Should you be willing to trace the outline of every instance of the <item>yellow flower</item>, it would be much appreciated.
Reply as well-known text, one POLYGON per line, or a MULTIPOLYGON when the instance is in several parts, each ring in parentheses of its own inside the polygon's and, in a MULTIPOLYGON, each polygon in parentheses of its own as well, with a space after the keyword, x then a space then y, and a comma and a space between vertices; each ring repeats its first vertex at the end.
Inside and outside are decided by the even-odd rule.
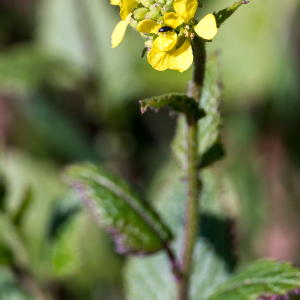
POLYGON ((114 48, 120 44, 123 39, 126 30, 129 23, 130 23, 131 15, 132 10, 137 7, 139 3, 135 0, 111 0, 111 4, 114 5, 119 5, 120 7, 120 14, 122 21, 119 22, 116 26, 113 32, 112 37, 112 48, 114 48))
POLYGON ((121 4, 120 0, 110 0, 110 4, 113 5, 119 5, 120 7, 120 2, 121 4))
POLYGON ((157 70, 162 71, 168 69, 173 69, 182 72, 189 68, 193 61, 192 49, 190 40, 194 38, 194 32, 203 39, 210 40, 215 36, 218 30, 214 15, 210 14, 206 15, 196 26, 191 20, 193 19, 198 7, 198 0, 175 0, 173 5, 175 12, 171 12, 164 15, 164 26, 168 26, 173 29, 161 35, 158 30, 163 26, 157 24, 157 22, 149 20, 145 20, 139 23, 137 30, 141 32, 150 33, 155 33, 159 35, 154 41, 151 49, 148 55, 148 62, 157 70), (182 35, 180 40, 175 30, 175 29, 183 24, 181 32, 185 35, 185 39, 182 35))
POLYGON ((190 42, 187 38, 181 47, 180 46, 177 50, 175 46, 171 51, 160 51, 153 47, 150 51, 147 58, 149 62, 153 68, 159 71, 163 71, 169 68, 170 69, 179 70, 177 71, 183 72, 188 69, 191 65, 193 61, 193 56, 190 42))

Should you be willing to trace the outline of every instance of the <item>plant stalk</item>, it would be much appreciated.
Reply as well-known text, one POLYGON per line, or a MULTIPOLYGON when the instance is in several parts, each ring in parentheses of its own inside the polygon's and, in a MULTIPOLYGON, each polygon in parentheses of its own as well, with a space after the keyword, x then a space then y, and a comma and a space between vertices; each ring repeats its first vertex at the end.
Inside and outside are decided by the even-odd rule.
MULTIPOLYGON (((178 300, 189 300, 190 281, 192 270, 194 251, 196 241, 200 222, 199 203, 199 197, 202 188, 199 169, 198 132, 199 128, 197 120, 194 113, 186 116, 187 129, 186 138, 187 164, 186 168, 187 180, 187 196, 186 203, 185 224, 183 240, 183 246, 181 260, 181 279, 178 283, 178 300)), ((199 102, 200 100, 204 78, 205 71, 206 55, 204 41, 197 37, 193 40, 192 44, 194 56, 194 71, 193 80, 190 84, 187 95, 199 102)))

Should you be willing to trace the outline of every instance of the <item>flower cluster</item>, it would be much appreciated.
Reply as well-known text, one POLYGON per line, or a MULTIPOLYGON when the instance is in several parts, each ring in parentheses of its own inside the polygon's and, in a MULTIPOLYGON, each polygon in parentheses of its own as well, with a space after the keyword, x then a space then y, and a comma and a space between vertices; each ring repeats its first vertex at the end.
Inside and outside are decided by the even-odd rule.
POLYGON ((193 56, 191 42, 196 35, 204 40, 211 40, 218 32, 215 16, 211 14, 206 15, 198 24, 194 17, 198 7, 198 0, 111 0, 111 4, 120 6, 120 15, 122 20, 117 25, 112 35, 112 47, 119 45, 123 38, 128 25, 134 28, 146 39, 145 46, 148 52, 147 59, 150 65, 155 69, 161 71, 168 69, 178 70, 182 72, 188 69, 191 65, 193 61, 193 56))

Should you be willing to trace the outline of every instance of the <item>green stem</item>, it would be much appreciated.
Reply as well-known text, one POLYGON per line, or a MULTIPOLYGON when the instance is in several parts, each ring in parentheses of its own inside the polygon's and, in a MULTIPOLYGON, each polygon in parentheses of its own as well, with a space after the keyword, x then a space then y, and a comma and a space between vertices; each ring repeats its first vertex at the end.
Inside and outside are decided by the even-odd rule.
MULTIPOLYGON (((187 194, 185 220, 182 255, 181 260, 181 279, 178 283, 178 300, 189 300, 190 280, 192 270, 194 251, 200 221, 199 216, 199 196, 201 192, 201 181, 199 177, 199 173, 198 136, 198 123, 195 117, 195 114, 186 115, 187 129, 186 138, 187 160, 186 172, 187 174, 187 194)), ((194 56, 194 75, 188 91, 188 96, 193 98, 198 101, 200 100, 204 78, 206 57, 204 42, 199 38, 195 38, 192 44, 194 56)))
POLYGON ((185 223, 183 249, 181 263, 181 271, 182 277, 179 283, 179 300, 186 300, 190 298, 188 296, 189 292, 189 286, 194 248, 197 235, 198 223, 198 200, 200 188, 198 177, 198 149, 197 145, 198 139, 197 140, 198 133, 197 122, 191 122, 191 120, 187 120, 188 127, 187 130, 187 156, 188 160, 187 169, 187 199, 186 206, 185 223))

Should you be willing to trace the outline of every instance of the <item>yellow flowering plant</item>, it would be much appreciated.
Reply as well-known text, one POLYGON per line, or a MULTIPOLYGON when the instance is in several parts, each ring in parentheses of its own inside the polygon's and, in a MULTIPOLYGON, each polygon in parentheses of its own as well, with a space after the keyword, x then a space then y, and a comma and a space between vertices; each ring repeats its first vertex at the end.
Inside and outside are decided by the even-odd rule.
MULTIPOLYGON (((156 70, 163 71, 167 69, 173 69, 182 72, 188 69, 191 65, 193 61, 193 56, 191 42, 196 35, 205 40, 212 40, 218 30, 216 20, 214 14, 207 14, 197 25, 194 17, 198 7, 198 0, 175 0, 171 6, 169 5, 162 10, 159 3, 152 4, 153 11, 156 12, 161 9, 161 14, 152 14, 152 18, 145 15, 146 18, 138 23, 132 22, 140 34, 149 39, 144 43, 148 51, 148 61, 156 70)), ((112 47, 119 45, 123 38, 127 27, 134 16, 132 16, 132 11, 139 6, 139 2, 132 0, 112 0, 111 4, 120 6, 121 10, 120 14, 122 19, 117 25, 112 35, 112 47)))
POLYGON ((212 40, 218 31, 215 17, 211 14, 208 14, 196 25, 194 17, 198 4, 198 0, 175 0, 174 5, 175 12, 166 13, 163 21, 159 24, 151 20, 145 20, 139 23, 137 29, 139 32, 154 33, 154 40, 148 55, 148 62, 157 70, 162 71, 168 69, 173 69, 182 72, 188 69, 191 65, 193 61, 191 42, 194 38, 196 33, 200 37, 206 40, 212 40), (167 26, 173 29, 165 33, 159 33, 161 26, 167 26))
MULTIPOLYGON (((167 244, 166 248, 177 287, 176 300, 187 300, 191 299, 190 290, 194 251, 197 241, 197 232, 199 225, 198 211, 199 203, 199 197, 202 193, 203 186, 201 176, 201 168, 209 166, 222 158, 225 153, 221 140, 220 133, 221 116, 218 110, 220 99, 210 94, 211 89, 219 91, 219 83, 218 78, 214 79, 212 87, 205 87, 205 78, 207 58, 205 47, 205 43, 212 40, 217 33, 220 26, 243 4, 249 1, 239 1, 231 6, 216 13, 206 15, 198 22, 195 17, 198 8, 202 6, 198 0, 111 0, 111 4, 120 6, 121 20, 115 28, 112 35, 112 48, 118 46, 123 38, 128 24, 145 39, 144 46, 144 52, 150 65, 159 72, 169 69, 185 72, 194 62, 194 74, 186 96, 182 94, 169 94, 141 101, 142 114, 150 107, 156 110, 168 104, 174 111, 184 114, 179 119, 177 134, 173 146, 173 153, 184 170, 186 178, 186 205, 185 222, 183 228, 183 236, 181 240, 181 254, 175 253, 167 244), (200 131, 201 124, 211 124, 208 126, 200 131), (203 138, 203 130, 205 130, 207 137, 203 138), (203 89, 207 91, 202 97, 203 89)), ((136 299, 134 291, 129 298, 136 299)))
POLYGON ((156 110, 168 105, 174 112, 179 113, 176 135, 172 144, 172 153, 178 165, 168 163, 152 194, 156 201, 148 203, 140 198, 124 180, 107 172, 96 164, 84 163, 73 165, 66 169, 67 180, 78 192, 100 226, 113 236, 117 252, 131 256, 126 265, 126 299, 131 300, 153 299, 160 300, 170 299, 175 300, 239 300, 270 299, 278 299, 277 294, 283 295, 300 286, 300 275, 299 270, 286 263, 281 264, 275 261, 259 261, 235 276, 230 273, 235 261, 225 214, 218 200, 225 197, 223 187, 219 189, 221 172, 207 169, 222 159, 225 153, 220 132, 222 117, 219 109, 222 95, 218 66, 218 54, 207 58, 205 44, 214 38, 222 24, 242 5, 249 2, 242 0, 219 12, 206 15, 198 23, 194 17, 200 5, 198 0, 111 0, 111 4, 119 6, 121 19, 114 29, 112 36, 112 47, 118 46, 124 37, 127 27, 131 26, 145 41, 144 52, 150 65, 155 69, 161 71, 171 69, 183 72, 194 64, 193 78, 189 85, 187 94, 172 93, 140 101, 142 114, 149 108, 156 110), (136 255, 149 255, 147 259, 135 258, 136 255), (160 250, 165 255, 152 255, 160 250), (204 228, 202 236, 198 232, 204 228), (200 203, 202 197, 207 200, 200 203))

